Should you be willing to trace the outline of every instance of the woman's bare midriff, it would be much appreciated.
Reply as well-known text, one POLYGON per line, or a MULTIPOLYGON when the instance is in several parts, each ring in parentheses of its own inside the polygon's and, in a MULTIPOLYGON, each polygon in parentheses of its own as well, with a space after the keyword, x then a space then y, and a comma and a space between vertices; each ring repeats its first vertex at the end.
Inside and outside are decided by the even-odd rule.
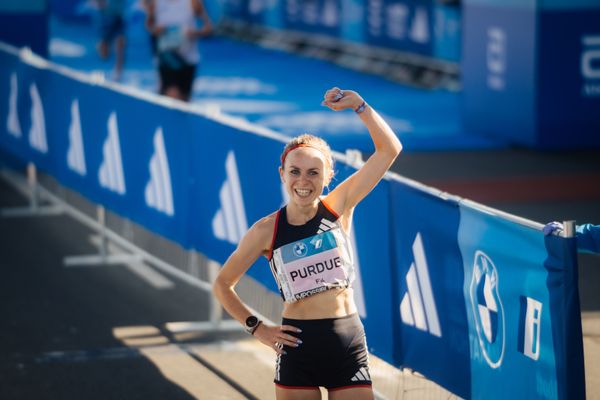
POLYGON ((318 319, 343 317, 352 314, 356 312, 356 308, 353 296, 353 291, 350 287, 343 289, 331 289, 308 297, 293 303, 284 303, 283 317, 294 319, 318 319))

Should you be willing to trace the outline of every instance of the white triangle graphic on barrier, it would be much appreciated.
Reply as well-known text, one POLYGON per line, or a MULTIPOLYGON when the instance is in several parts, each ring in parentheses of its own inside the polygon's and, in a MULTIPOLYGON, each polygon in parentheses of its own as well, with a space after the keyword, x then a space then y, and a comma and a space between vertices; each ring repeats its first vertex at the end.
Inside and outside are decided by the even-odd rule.
POLYGON ((340 17, 339 15, 338 6, 335 0, 326 0, 323 6, 322 13, 322 22, 324 26, 330 27, 334 27, 338 26, 340 17))
POLYGON ((426 9, 422 7, 418 7, 415 12, 410 33, 410 38, 415 42, 424 44, 430 42, 429 32, 429 28, 428 13, 426 9))
POLYGON ((403 323, 417 328, 423 331, 429 332, 435 336, 441 337, 442 335, 428 270, 421 234, 418 232, 413 245, 413 250, 414 262, 412 263, 406 276, 407 290, 400 304, 400 312, 403 323))
POLYGON ((169 165, 165 148, 162 127, 157 127, 153 140, 154 144, 154 153, 150 161, 149 167, 150 173, 150 179, 146 185, 145 190, 145 199, 146 203, 149 207, 154 208, 170 216, 174 216, 174 210, 172 189, 169 165))
POLYGON ((108 130, 108 135, 103 146, 103 161, 100 167, 98 174, 100 185, 105 188, 122 195, 125 194, 126 190, 122 162, 116 113, 112 112, 109 117, 107 124, 108 130))
POLYGON ((221 240, 225 240, 233 244, 237 244, 241 239, 248 229, 241 188, 234 152, 230 151, 227 156, 225 165, 226 171, 226 180, 223 184, 220 190, 219 195, 221 207, 215 215, 212 221, 212 226, 214 235, 221 240))
POLYGON ((29 142, 31 147, 42 153, 47 153, 48 149, 45 126, 45 120, 42 102, 36 85, 33 82, 30 86, 30 92, 32 104, 31 107, 31 127, 29 133, 29 142))
POLYGON ((16 73, 12 73, 10 80, 9 107, 7 121, 7 129, 8 133, 18 138, 22 137, 22 132, 18 116, 17 102, 18 98, 18 82, 16 73))
POLYGON ((67 154, 67 163, 70 169, 82 176, 85 176, 87 172, 86 167, 84 148, 83 141, 78 100, 74 99, 71 105, 71 121, 69 129, 69 148, 67 154))

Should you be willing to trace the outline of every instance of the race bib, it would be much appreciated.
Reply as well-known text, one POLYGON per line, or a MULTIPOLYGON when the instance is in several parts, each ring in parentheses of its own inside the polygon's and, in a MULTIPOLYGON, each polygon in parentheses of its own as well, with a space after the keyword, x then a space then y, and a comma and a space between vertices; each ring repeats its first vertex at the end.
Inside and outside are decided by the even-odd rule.
POLYGON ((347 246, 346 239, 340 229, 336 228, 326 232, 282 246, 273 252, 273 258, 277 267, 277 276, 286 302, 293 302, 317 293, 336 287, 347 287, 350 283, 350 273, 352 269, 352 261, 347 246))
POLYGON ((180 49, 184 41, 184 34, 182 28, 178 26, 168 26, 165 30, 158 38, 158 42, 157 44, 159 53, 160 52, 174 51, 180 49))

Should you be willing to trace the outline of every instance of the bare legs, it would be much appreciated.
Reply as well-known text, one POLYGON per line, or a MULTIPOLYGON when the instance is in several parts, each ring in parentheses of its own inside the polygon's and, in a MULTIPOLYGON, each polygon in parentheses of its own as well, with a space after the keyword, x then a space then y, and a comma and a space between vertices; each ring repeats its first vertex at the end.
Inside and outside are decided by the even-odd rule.
MULTIPOLYGON (((328 391, 328 400, 374 400, 374 395, 371 387, 357 387, 355 388, 351 388, 332 391, 328 391)), ((286 389, 276 386, 276 396, 277 400, 321 400, 321 393, 319 389, 286 389)))

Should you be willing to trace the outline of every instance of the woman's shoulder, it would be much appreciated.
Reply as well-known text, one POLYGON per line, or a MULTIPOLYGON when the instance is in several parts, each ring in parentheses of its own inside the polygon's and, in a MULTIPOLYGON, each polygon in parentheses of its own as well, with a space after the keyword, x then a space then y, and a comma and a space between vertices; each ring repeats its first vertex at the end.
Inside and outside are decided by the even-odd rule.
POLYGON ((263 217, 254 223, 250 230, 256 235, 261 236, 265 235, 269 237, 271 236, 275 227, 276 222, 279 211, 276 211, 264 217, 263 217))
POLYGON ((265 255, 269 251, 271 246, 277 220, 278 211, 276 211, 262 218, 255 222, 248 232, 246 236, 250 236, 250 240, 255 243, 260 245, 265 255))

